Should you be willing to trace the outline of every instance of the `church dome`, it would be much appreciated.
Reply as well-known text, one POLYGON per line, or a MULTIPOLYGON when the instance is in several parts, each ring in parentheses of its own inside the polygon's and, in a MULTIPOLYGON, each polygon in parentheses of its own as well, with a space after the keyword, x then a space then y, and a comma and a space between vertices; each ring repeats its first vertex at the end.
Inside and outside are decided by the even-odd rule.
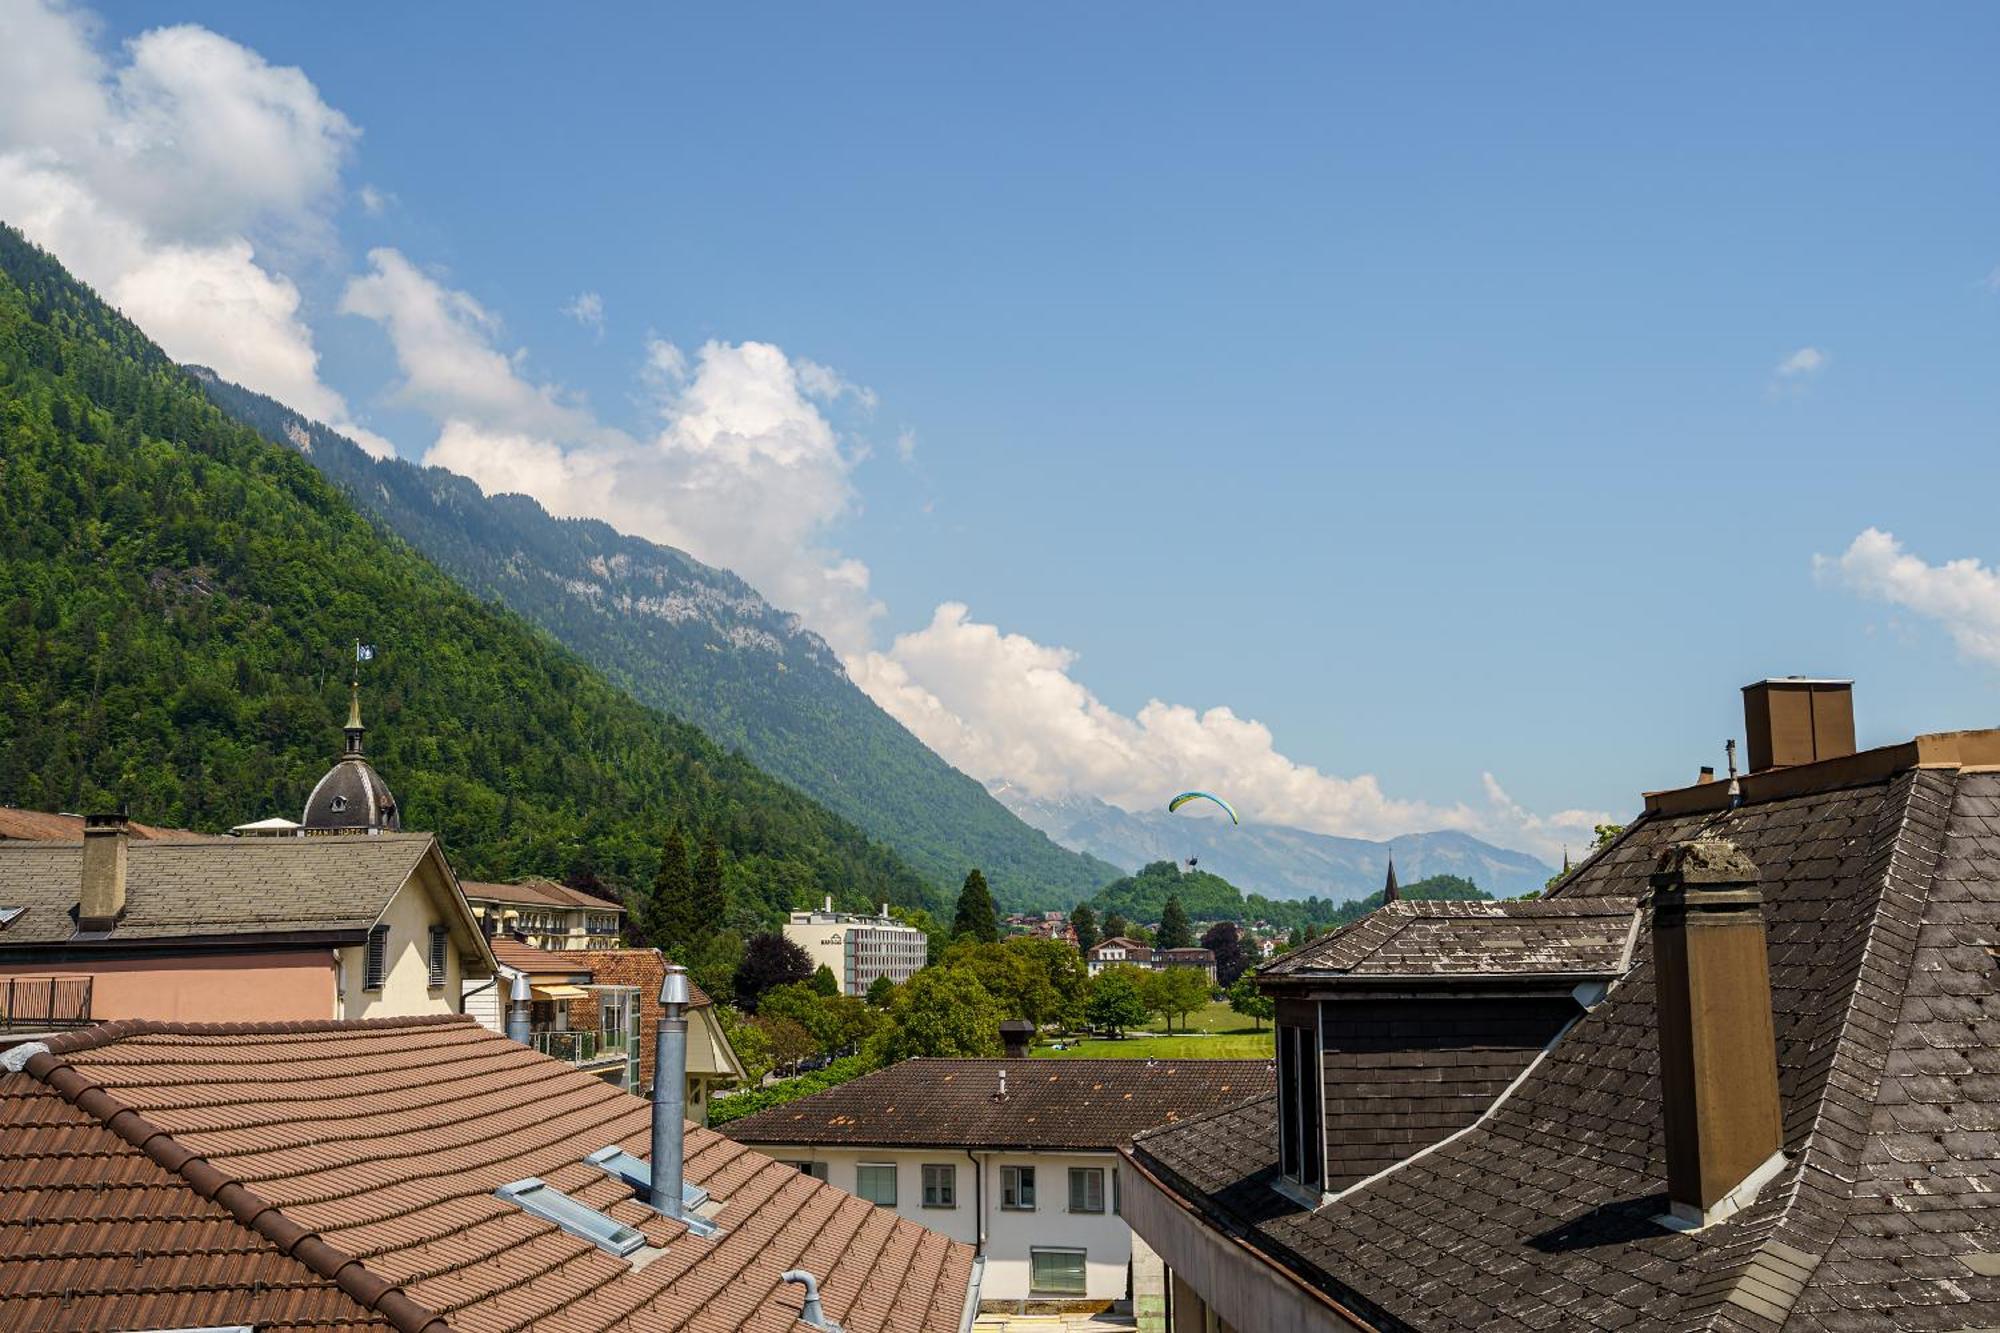
POLYGON ((306 804, 301 823, 306 833, 364 833, 401 831, 400 810, 386 783, 364 757, 362 740, 365 729, 360 718, 357 683, 351 694, 350 715, 345 729, 345 752, 313 789, 306 804))

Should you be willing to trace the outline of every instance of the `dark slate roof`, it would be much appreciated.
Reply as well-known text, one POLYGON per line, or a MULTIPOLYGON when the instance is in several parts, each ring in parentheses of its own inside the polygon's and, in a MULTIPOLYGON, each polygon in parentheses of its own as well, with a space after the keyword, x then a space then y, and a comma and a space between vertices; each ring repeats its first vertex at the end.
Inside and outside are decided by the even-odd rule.
POLYGON ((745 1143, 1116 1150, 1141 1130, 1166 1124, 1270 1091, 1275 1084, 1269 1060, 1179 1060, 910 1059, 825 1091, 730 1123, 724 1132, 745 1143), (1000 1074, 1007 1074, 1007 1096, 999 1097, 1000 1074))
POLYGON ((1390 1327, 1516 1333, 1529 1329, 1932 1330, 2000 1327, 2000 1196, 2000 806, 2000 772, 1911 768, 1861 784, 1677 816, 1652 812, 1560 885, 1556 901, 1642 897, 1660 850, 1695 836, 1730 838, 1762 868, 1788 1166, 1741 1214, 1696 1234, 1668 1233, 1650 1220, 1666 1206, 1650 932, 1642 931, 1631 970, 1477 1127, 1310 1212, 1268 1188, 1276 1172, 1271 1097, 1138 1138, 1133 1164, 1299 1278, 1390 1327))
POLYGON ((25 945, 178 940, 192 937, 313 933, 356 934, 366 932, 436 842, 428 833, 344 837, 219 839, 196 842, 132 841, 127 848, 127 911, 112 932, 77 941, 74 916, 81 888, 82 843, 0 843, 0 906, 26 907, 24 914, 0 931, 0 950, 25 945))
POLYGON ((359 753, 343 756, 322 778, 309 795, 300 823, 307 829, 351 831, 380 830, 401 831, 400 813, 385 781, 359 753))
POLYGON ((1527 901, 1466 901, 1396 900, 1358 920, 1286 954, 1260 969, 1260 976, 1272 979, 1318 979, 1323 977, 1504 976, 1610 977, 1625 971, 1638 911, 1634 897, 1576 897, 1527 901))

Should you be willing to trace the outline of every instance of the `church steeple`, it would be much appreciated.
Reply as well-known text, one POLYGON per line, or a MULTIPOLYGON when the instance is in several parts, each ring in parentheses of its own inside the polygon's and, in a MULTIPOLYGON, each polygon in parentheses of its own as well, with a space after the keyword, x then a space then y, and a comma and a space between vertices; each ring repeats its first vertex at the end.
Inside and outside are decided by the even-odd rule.
POLYGON ((350 707, 344 730, 343 754, 310 793, 300 825, 307 834, 400 832, 401 828, 400 810, 387 785, 363 755, 364 726, 360 711, 358 678, 350 683, 350 707))
POLYGON ((1387 873, 1383 895, 1384 904, 1392 903, 1399 900, 1399 889, 1393 861, 1393 853, 1389 857, 1387 873))

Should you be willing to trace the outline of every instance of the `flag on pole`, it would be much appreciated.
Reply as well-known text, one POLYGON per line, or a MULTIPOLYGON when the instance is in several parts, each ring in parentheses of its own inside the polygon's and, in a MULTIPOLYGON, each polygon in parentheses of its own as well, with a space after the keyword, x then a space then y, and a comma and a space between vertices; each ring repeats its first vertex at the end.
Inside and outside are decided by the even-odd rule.
POLYGON ((355 646, 356 659, 357 663, 372 660, 375 654, 375 647, 370 644, 364 644, 357 640, 355 646))

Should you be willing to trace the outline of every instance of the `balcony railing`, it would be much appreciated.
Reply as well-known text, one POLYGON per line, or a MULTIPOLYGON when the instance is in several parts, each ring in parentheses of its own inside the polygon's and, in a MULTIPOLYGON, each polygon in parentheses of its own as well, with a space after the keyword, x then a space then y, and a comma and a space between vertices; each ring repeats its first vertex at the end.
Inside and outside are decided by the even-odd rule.
POLYGON ((627 1057, 628 1039, 627 1034, 591 1029, 576 1030, 544 1030, 531 1033, 531 1046, 541 1053, 574 1065, 584 1065, 627 1057))
POLYGON ((88 976, 27 976, 0 978, 0 1030, 23 1031, 86 1026, 92 1022, 92 978, 88 976))

